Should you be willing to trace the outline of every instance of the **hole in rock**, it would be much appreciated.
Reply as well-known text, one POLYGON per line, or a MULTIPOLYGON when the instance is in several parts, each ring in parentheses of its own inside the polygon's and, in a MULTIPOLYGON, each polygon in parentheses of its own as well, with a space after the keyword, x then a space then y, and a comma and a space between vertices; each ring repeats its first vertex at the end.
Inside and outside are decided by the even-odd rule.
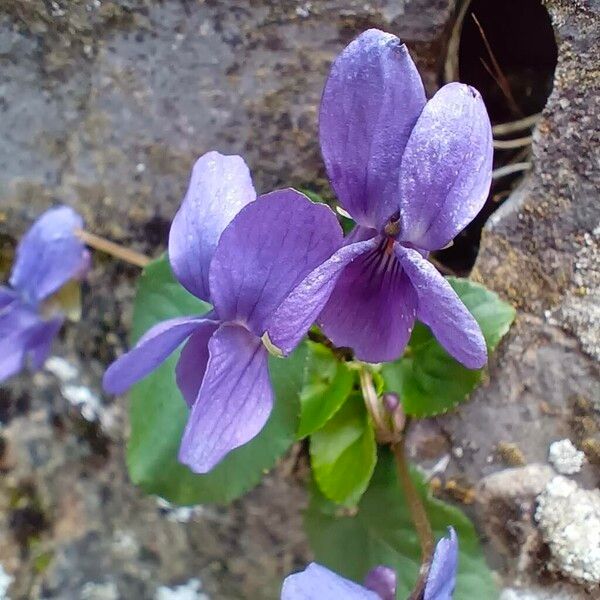
MULTIPOLYGON (((551 91, 557 58, 557 48, 548 12, 539 0, 466 0, 459 12, 449 43, 445 71, 445 81, 457 80, 472 85, 481 92, 493 125, 513 122, 538 113, 543 109, 551 91)), ((443 264, 460 274, 467 274, 476 259, 482 226, 509 194, 525 171, 519 171, 510 175, 494 179, 487 203, 476 219, 456 238, 452 247, 439 253, 437 257, 443 264)), ((526 143, 513 148, 495 148, 494 169, 530 162, 531 145, 526 143)), ((501 134, 496 132, 494 136, 497 140, 512 140, 529 137, 532 130, 530 126, 501 134)))

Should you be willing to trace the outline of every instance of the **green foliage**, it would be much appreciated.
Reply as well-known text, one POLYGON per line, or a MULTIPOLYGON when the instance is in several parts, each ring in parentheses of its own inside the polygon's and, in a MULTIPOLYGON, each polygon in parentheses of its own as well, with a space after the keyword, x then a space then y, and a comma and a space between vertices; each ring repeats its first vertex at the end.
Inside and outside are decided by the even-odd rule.
POLYGON ((308 357, 305 370, 302 390, 300 394, 300 419, 297 436, 301 439, 321 428, 336 412, 347 398, 352 390, 354 382, 354 376, 345 363, 338 361, 330 349, 320 344, 307 341, 308 357))
MULTIPOLYGON (((178 353, 174 354, 158 369, 134 387, 131 394, 131 435, 127 450, 127 462, 131 479, 148 493, 157 494, 176 504, 191 504, 212 502, 223 503, 229 502, 257 484, 262 476, 289 447, 293 443, 297 426, 298 400, 306 356, 306 347, 302 344, 288 359, 270 358, 270 374, 276 397, 274 410, 265 428, 254 440, 232 452, 216 468, 206 475, 196 475, 176 460, 183 429, 188 415, 188 409, 175 383, 174 370, 178 353)), ((205 313, 210 306, 194 297, 178 284, 172 275, 167 259, 163 257, 147 266, 140 280, 134 308, 133 342, 157 322, 178 316, 205 313)))
MULTIPOLYGON (((418 417, 431 416, 446 412, 467 398, 470 392, 480 383, 484 370, 468 370, 449 355, 440 345, 425 325, 417 323, 412 334, 406 354, 397 361, 383 365, 382 374, 386 383, 386 390, 398 393, 407 414, 418 417)), ((448 278, 449 282, 480 325, 488 347, 488 352, 493 351, 501 339, 508 331, 515 316, 514 308, 481 285, 465 279, 448 278)))
MULTIPOLYGON (((364 494, 356 511, 350 511, 329 501, 314 487, 310 505, 305 516, 305 525, 316 561, 359 583, 371 568, 381 564, 394 568, 398 576, 397 599, 406 599, 417 579, 420 563, 420 547, 403 491, 396 475, 393 456, 388 450, 382 449, 370 486, 364 494)), ((460 554, 456 591, 453 600, 495 600, 498 595, 491 574, 485 562, 475 529, 467 517, 457 508, 431 497, 421 475, 413 470, 412 477, 422 498, 437 539, 445 535, 449 526, 453 526, 458 533, 460 554)))
POLYGON ((311 436, 310 446, 311 464, 314 477, 320 489, 327 498, 342 504, 356 504, 367 487, 377 461, 377 449, 374 433, 361 394, 353 394, 330 420, 318 431, 311 436))

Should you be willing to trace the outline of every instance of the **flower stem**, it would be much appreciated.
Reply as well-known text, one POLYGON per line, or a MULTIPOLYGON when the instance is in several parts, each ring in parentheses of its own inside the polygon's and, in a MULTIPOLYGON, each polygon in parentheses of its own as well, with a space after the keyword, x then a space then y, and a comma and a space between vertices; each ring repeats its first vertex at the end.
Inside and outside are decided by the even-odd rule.
POLYGON ((84 230, 78 229, 74 232, 85 244, 94 249, 108 254, 133 265, 143 268, 151 262, 150 258, 129 248, 122 246, 104 238, 84 230))
POLYGON ((417 600, 421 598, 425 585, 434 548, 434 538, 432 528, 420 496, 411 478, 405 454, 404 436, 399 442, 391 445, 395 458, 398 476, 402 486, 421 546, 422 561, 419 578, 408 600, 417 600))
POLYGON ((382 431, 386 429, 385 420, 385 416, 383 412, 383 407, 378 398, 373 381, 372 376, 368 369, 362 364, 359 370, 359 377, 363 398, 374 423, 376 431, 382 431))

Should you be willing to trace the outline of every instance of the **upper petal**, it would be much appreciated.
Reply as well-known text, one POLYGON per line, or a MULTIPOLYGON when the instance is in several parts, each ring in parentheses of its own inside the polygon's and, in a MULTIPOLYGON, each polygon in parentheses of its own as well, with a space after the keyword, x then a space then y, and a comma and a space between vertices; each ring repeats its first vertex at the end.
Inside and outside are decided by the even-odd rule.
POLYGON ((273 404, 273 395, 268 370, 268 354, 260 339, 245 328, 234 324, 223 324, 214 334, 208 343, 209 357, 204 378, 186 426, 179 451, 179 460, 197 473, 207 473, 232 450, 248 442, 260 432, 270 415, 273 404))
POLYGON ((205 321, 194 331, 182 349, 176 368, 176 382, 189 408, 191 408, 197 398, 204 375, 209 357, 208 344, 209 340, 218 327, 218 323, 211 321, 205 321))
POLYGON ((83 242, 75 235, 75 230, 83 228, 83 219, 68 206, 60 206, 46 211, 33 225, 23 237, 16 250, 16 258, 10 278, 11 286, 22 293, 27 301, 35 304, 51 295, 71 279, 82 276, 89 267, 89 254, 83 242))
POLYGON ((390 247, 386 249, 386 240, 382 240, 376 248, 362 255, 344 269, 329 299, 318 320, 324 332, 336 346, 350 346, 359 360, 375 363, 393 360, 400 356, 410 337, 416 316, 417 300, 415 291, 390 247))
POLYGON ((320 109, 319 130, 321 148, 328 175, 341 204, 359 224, 379 229, 398 208, 398 177, 402 156, 411 131, 426 102, 422 81, 405 45, 394 35, 372 29, 365 32, 348 45, 334 61, 324 90, 320 109))
POLYGON ((452 527, 448 527, 448 531, 449 537, 441 539, 436 546, 429 573, 427 579, 424 595, 424 600, 452 600, 452 596, 456 582, 456 575, 458 563, 458 541, 456 533, 452 527))
POLYGON ((326 304, 333 290, 340 275, 346 267, 350 263, 377 246, 379 242, 377 238, 370 239, 345 245, 307 275, 286 298, 273 315, 268 325, 269 336, 274 345, 285 354, 289 353, 296 345, 312 324, 326 304))
POLYGON ((221 234, 241 208, 256 199, 256 195, 247 165, 240 156, 225 156, 212 150, 200 157, 194 165, 188 189, 181 206, 172 223, 169 238, 169 259, 174 273, 183 286, 196 296, 206 301, 210 301, 209 286, 208 280, 210 263, 221 234))
POLYGON ((487 361, 487 350, 485 340, 477 322, 444 277, 437 271, 433 265, 414 250, 405 248, 397 244, 396 251, 416 291, 418 298, 417 318, 429 326, 435 336, 447 352, 466 367, 472 369, 482 368, 487 361))
POLYGON ((333 212, 325 205, 314 204, 301 194, 290 188, 264 195, 240 211, 223 233, 212 262, 210 272, 210 289, 215 309, 222 320, 245 322, 256 335, 260 336, 265 332, 267 324, 273 313, 294 287, 314 268, 329 257, 342 243, 342 231, 333 212))
POLYGON ((311 563, 304 571, 288 576, 284 581, 281 596, 281 600, 381 600, 379 595, 351 581, 316 563, 311 563))
POLYGON ((110 365, 103 377, 103 388, 109 393, 120 394, 151 372, 159 365, 187 338, 195 331, 207 323, 215 323, 210 319, 191 317, 178 317, 157 324, 145 333, 133 348, 110 365))
POLYGON ((423 249, 432 250, 444 247, 471 221, 484 205, 490 188, 493 152, 491 126, 485 106, 479 93, 472 87, 457 83, 450 83, 441 88, 426 105, 416 124, 405 149, 400 171, 400 207, 401 229, 399 239, 410 242, 423 249))
POLYGON ((396 600, 396 595, 397 579, 396 572, 392 569, 388 567, 380 565, 370 570, 365 577, 364 584, 367 588, 377 593, 381 600, 396 600))

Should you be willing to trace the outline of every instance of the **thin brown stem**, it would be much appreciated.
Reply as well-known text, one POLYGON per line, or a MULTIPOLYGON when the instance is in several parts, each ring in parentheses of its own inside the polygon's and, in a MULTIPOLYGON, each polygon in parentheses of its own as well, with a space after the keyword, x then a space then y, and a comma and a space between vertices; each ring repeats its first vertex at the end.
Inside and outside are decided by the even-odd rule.
POLYGON ((379 402, 371 374, 367 368, 362 364, 359 371, 359 377, 363 398, 367 407, 367 409, 373 419, 376 431, 384 431, 386 428, 384 411, 382 404, 379 402))
POLYGON ((521 110, 516 102, 511 90, 510 85, 497 60, 485 33, 479 21, 473 12, 471 15, 479 31, 489 56, 491 60, 495 75, 488 70, 499 86, 512 110, 518 115, 522 115, 521 110))
POLYGON ((94 249, 105 253, 136 266, 143 268, 151 262, 151 259, 145 255, 106 239, 102 237, 84 230, 77 229, 75 233, 85 244, 94 249))
POLYGON ((399 479, 402 486, 421 546, 422 562, 418 580, 408 600, 419 600, 422 596, 434 549, 434 538, 432 529, 425 509, 420 496, 412 480, 405 454, 404 439, 391 446, 394 455, 399 479))

